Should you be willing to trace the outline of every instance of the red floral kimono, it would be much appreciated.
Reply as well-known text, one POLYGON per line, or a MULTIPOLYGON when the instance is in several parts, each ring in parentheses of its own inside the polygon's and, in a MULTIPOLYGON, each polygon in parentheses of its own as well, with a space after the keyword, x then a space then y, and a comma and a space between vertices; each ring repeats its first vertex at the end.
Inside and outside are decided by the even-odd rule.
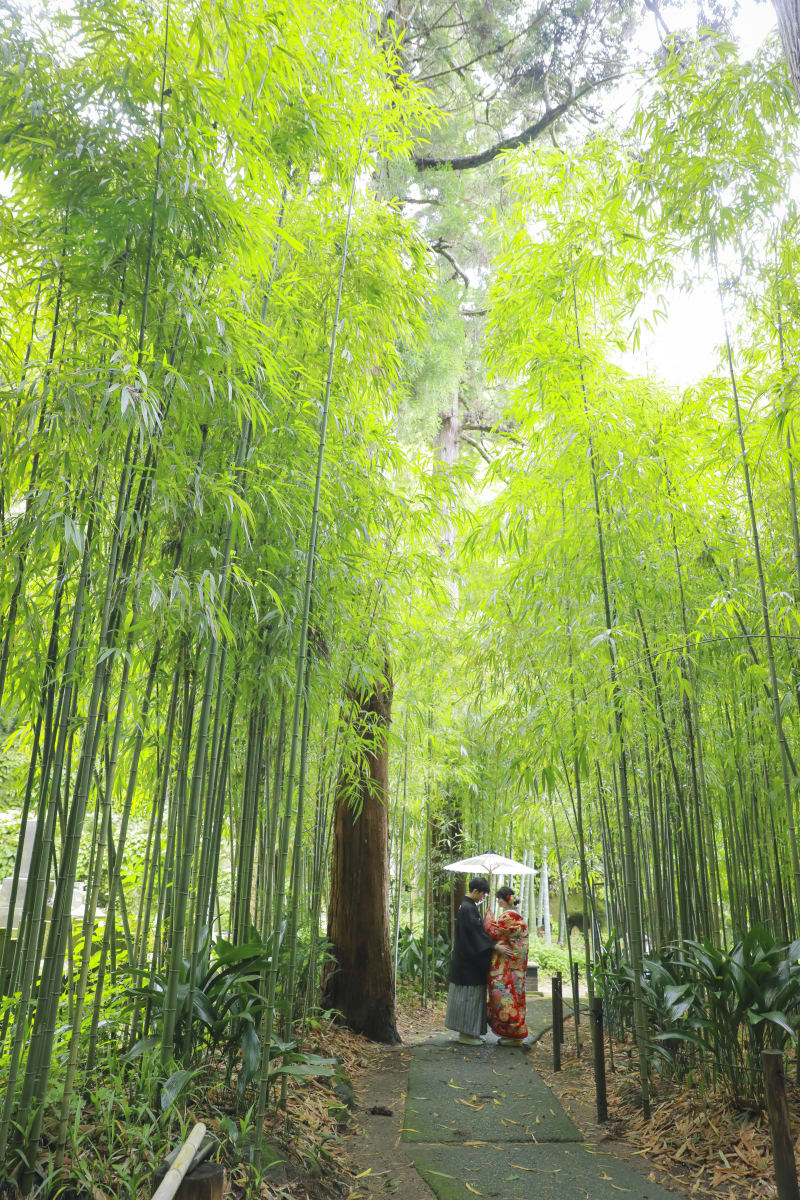
POLYGON ((498 1036, 520 1039, 527 1037, 525 984, 528 952, 528 931, 526 922, 519 913, 508 908, 495 917, 488 913, 484 923, 487 931, 496 942, 501 942, 511 947, 512 955, 508 957, 493 953, 490 965, 488 983, 488 1005, 487 1016, 490 1027, 498 1036))

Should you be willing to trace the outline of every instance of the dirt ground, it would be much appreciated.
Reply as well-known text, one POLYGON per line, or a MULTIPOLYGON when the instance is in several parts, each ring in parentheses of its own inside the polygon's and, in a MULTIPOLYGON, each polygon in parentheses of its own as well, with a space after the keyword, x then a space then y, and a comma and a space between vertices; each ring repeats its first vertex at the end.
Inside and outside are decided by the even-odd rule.
POLYGON ((381 1047, 366 1043, 365 1054, 369 1062, 367 1069, 354 1080, 356 1104, 353 1114, 353 1127, 346 1140, 345 1151, 353 1174, 352 1187, 347 1200, 356 1200, 360 1198, 397 1196, 399 1200, 436 1200, 412 1164, 409 1152, 413 1147, 401 1140, 406 1097, 410 1048, 442 1029, 444 1024, 444 1005, 440 1003, 427 1007, 406 1003, 401 1006, 398 1015, 398 1030, 403 1041, 397 1047, 381 1047))

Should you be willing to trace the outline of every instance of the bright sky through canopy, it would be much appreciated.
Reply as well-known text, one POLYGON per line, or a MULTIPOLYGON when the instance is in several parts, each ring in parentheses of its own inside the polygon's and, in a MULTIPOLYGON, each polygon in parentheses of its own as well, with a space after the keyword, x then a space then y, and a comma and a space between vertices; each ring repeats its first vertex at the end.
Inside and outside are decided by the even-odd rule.
MULTIPOLYGON (((718 349, 722 340, 722 326, 716 290, 710 279, 700 282, 690 293, 677 290, 667 292, 668 308, 666 319, 660 321, 653 333, 643 329, 640 348, 623 356, 623 365, 633 371, 650 373, 683 389, 715 369, 718 361, 718 349)), ((772 5, 758 0, 743 0, 738 14, 733 21, 734 32, 746 57, 752 56, 765 39, 776 29, 775 14, 772 5)), ((693 27, 696 20, 696 5, 686 3, 681 10, 671 9, 667 15, 669 28, 693 27)), ((656 51, 659 40, 654 18, 644 22, 639 32, 642 48, 651 53, 656 51)))

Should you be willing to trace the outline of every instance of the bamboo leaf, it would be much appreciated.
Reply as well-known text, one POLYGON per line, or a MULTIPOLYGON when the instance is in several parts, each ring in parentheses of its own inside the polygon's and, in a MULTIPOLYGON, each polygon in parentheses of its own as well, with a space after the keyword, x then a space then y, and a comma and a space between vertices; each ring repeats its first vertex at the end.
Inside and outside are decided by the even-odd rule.
POLYGON ((202 1072, 203 1068, 198 1068, 191 1070, 181 1069, 170 1075, 162 1085, 160 1092, 160 1109, 162 1113, 172 1107, 188 1084, 198 1075, 202 1072))

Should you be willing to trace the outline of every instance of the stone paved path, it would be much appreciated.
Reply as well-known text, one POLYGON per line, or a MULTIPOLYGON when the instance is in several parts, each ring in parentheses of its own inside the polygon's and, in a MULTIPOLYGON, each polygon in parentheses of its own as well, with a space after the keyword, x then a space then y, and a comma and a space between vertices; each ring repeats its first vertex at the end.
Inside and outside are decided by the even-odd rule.
MULTIPOLYGON (((488 1045, 473 1047, 460 1045, 450 1033, 433 1037, 413 1048, 402 1136, 417 1170, 440 1200, 467 1200, 474 1195, 505 1200, 622 1200, 668 1200, 675 1195, 646 1180, 628 1164, 581 1141, 581 1134, 522 1050, 488 1045)), ((549 1024, 549 1001, 529 1002, 529 1026, 534 1037, 549 1024)))

